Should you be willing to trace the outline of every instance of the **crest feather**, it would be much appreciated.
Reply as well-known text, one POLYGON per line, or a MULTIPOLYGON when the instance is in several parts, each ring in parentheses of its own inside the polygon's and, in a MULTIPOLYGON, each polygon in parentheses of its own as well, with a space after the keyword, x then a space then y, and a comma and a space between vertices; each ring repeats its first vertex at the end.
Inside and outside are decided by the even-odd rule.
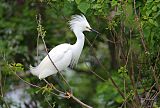
POLYGON ((87 19, 86 18, 83 14, 79 15, 74 15, 72 16, 70 22, 69 20, 70 29, 73 30, 76 25, 82 23, 88 23, 87 19))

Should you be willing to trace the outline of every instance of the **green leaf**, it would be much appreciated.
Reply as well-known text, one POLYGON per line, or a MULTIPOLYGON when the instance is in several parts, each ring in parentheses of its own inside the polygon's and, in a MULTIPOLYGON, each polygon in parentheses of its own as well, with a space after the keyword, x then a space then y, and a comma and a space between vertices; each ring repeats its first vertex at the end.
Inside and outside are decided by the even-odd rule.
POLYGON ((154 0, 147 0, 147 3, 149 3, 153 1, 154 0))
POLYGON ((153 11, 157 11, 157 6, 153 6, 152 9, 153 11))
POLYGON ((160 2, 160 0, 155 0, 155 2, 160 2))
POLYGON ((146 15, 149 16, 152 12, 152 10, 148 10, 147 12, 146 10, 146 15))
POLYGON ((98 9, 102 8, 102 5, 100 4, 96 4, 92 6, 92 9, 98 9))
POLYGON ((111 3, 112 7, 117 5, 119 3, 115 0, 111 0, 113 1, 111 3))
POLYGON ((152 19, 149 19, 149 22, 154 25, 157 26, 158 26, 158 23, 152 19))
POLYGON ((17 67, 22 67, 23 65, 21 63, 17 63, 16 66, 17 67))
POLYGON ((81 1, 82 0, 75 0, 76 4, 79 4, 81 1))
POLYGON ((153 18, 156 19, 160 14, 160 9, 153 18))
POLYGON ((160 4, 158 4, 157 7, 160 8, 160 4))
POLYGON ((86 13, 89 8, 90 8, 90 4, 86 2, 81 2, 80 4, 79 2, 78 8, 82 13, 86 13))
POLYGON ((20 63, 14 63, 9 65, 13 72, 20 72, 24 70, 23 65, 20 63))

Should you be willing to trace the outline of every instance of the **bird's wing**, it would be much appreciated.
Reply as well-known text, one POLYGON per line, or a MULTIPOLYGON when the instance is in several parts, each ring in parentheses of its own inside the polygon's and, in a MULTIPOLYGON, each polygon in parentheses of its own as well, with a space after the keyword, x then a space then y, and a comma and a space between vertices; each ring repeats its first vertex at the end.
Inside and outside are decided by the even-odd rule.
POLYGON ((72 56, 72 52, 69 48, 68 50, 59 50, 57 54, 59 55, 57 59, 57 61, 53 61, 53 57, 52 59, 53 55, 51 58, 54 63, 54 65, 53 65, 48 57, 47 62, 45 65, 45 67, 43 67, 43 70, 41 69, 42 70, 40 74, 39 75, 39 79, 42 79, 53 74, 55 74, 59 71, 65 70, 69 65, 71 61, 72 56), (56 65, 56 69, 55 67, 56 65))
MULTIPOLYGON (((65 54, 70 48, 70 44, 63 44, 59 45, 53 48, 49 53, 49 55, 53 62, 55 63, 59 61, 63 58, 65 54)), ((52 63, 51 62, 48 56, 46 56, 42 61, 40 64, 40 65, 43 64, 44 66, 44 64, 48 65, 48 63, 52 63)))
POLYGON ((41 79, 42 79, 53 74, 56 74, 57 72, 57 71, 53 64, 52 65, 51 59, 55 65, 58 69, 60 71, 61 71, 68 67, 71 61, 72 57, 72 51, 70 47, 72 45, 68 44, 62 44, 60 45, 59 45, 55 47, 49 52, 49 56, 50 56, 51 60, 49 58, 48 55, 45 57, 37 67, 31 68, 31 72, 32 74, 37 76, 41 79))

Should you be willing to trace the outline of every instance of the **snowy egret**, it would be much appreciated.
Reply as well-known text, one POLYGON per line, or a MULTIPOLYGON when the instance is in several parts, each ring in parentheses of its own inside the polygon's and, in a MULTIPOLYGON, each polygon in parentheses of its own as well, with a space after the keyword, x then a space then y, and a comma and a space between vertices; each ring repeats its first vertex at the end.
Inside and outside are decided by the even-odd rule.
POLYGON ((34 75, 38 77, 40 78, 38 79, 43 79, 53 74, 56 74, 59 71, 65 70, 67 67, 71 67, 72 68, 76 65, 78 61, 84 45, 85 37, 83 33, 83 31, 93 31, 97 33, 98 33, 97 31, 91 28, 87 20, 84 15, 73 15, 71 19, 71 21, 69 21, 70 27, 70 28, 74 33, 77 38, 77 39, 76 43, 72 45, 67 43, 61 44, 53 48, 49 53, 50 58, 51 58, 55 65, 55 66, 52 63, 48 56, 45 57, 37 67, 30 67, 30 72, 34 75), (55 68, 56 65, 57 69, 55 68), (58 68, 58 71, 57 70, 58 68))

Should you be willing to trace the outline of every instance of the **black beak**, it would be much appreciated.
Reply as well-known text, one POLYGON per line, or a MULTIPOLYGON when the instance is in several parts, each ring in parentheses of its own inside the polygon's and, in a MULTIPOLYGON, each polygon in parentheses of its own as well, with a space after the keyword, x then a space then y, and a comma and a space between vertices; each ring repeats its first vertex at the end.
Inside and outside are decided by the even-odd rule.
POLYGON ((94 33, 101 34, 99 32, 91 28, 90 30, 93 32, 96 32, 94 33))

